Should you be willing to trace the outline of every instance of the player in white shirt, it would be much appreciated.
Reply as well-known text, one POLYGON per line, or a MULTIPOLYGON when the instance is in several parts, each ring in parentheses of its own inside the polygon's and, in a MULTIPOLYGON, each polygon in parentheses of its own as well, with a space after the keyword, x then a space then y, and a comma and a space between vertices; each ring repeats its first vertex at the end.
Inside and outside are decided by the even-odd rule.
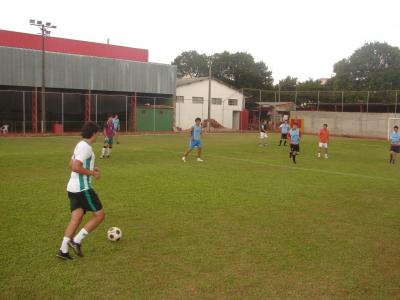
POLYGON ((76 145, 74 152, 69 164, 72 172, 67 187, 68 196, 70 200, 71 219, 64 233, 64 237, 59 251, 56 256, 65 260, 70 260, 74 259, 68 254, 68 245, 72 248, 77 255, 83 257, 81 249, 81 241, 103 221, 105 214, 100 200, 91 185, 92 181, 92 177, 99 179, 101 175, 99 169, 95 167, 95 156, 91 146, 96 140, 99 129, 96 123, 90 122, 86 122, 82 129, 82 134, 83 140, 76 145), (92 211, 92 217, 76 235, 74 235, 82 221, 86 211, 92 211))

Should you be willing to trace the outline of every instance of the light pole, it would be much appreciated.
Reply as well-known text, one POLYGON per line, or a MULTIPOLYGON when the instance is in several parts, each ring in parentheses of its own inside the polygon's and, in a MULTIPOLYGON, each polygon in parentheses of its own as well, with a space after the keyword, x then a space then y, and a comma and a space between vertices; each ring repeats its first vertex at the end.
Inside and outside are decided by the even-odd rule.
POLYGON ((46 120, 46 116, 45 111, 46 107, 45 102, 45 82, 46 84, 45 77, 45 37, 49 35, 50 35, 51 32, 47 29, 54 28, 52 29, 58 28, 54 25, 53 25, 49 22, 43 22, 39 20, 35 21, 34 19, 30 19, 29 24, 30 22, 30 25, 39 27, 41 31, 42 41, 42 76, 41 97, 41 132, 43 135, 46 131, 46 125, 45 127, 46 120))
POLYGON ((208 114, 207 131, 210 132, 210 128, 211 106, 211 89, 212 71, 212 62, 210 58, 208 65, 209 69, 208 82, 209 80, 208 95, 208 114))

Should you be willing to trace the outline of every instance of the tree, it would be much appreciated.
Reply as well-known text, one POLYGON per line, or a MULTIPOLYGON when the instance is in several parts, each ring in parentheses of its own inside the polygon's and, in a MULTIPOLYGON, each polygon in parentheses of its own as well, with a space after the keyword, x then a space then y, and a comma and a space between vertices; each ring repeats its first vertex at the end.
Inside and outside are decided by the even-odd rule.
POLYGON ((181 78, 182 77, 191 77, 189 78, 208 76, 208 57, 204 54, 200 54, 196 51, 192 50, 193 51, 189 51, 183 52, 173 60, 172 64, 177 66, 177 76, 181 78))
POLYGON ((288 76, 287 77, 279 81, 278 85, 275 87, 283 91, 295 91, 298 83, 298 79, 294 77, 288 76))
POLYGON ((247 53, 242 52, 232 53, 225 51, 221 53, 216 53, 209 57, 204 54, 200 54, 195 51, 187 51, 179 55, 172 63, 178 66, 178 77, 199 77, 208 76, 208 62, 212 61, 212 71, 213 77, 237 88, 251 88, 268 89, 272 87, 273 80, 272 73, 265 64, 264 62, 255 62, 253 56, 247 53))
POLYGON ((400 89, 400 49, 385 43, 373 42, 375 43, 367 43, 363 46, 355 51, 349 58, 338 61, 334 66, 334 71, 336 75, 332 80, 332 84, 335 89, 373 90, 392 89, 400 89))

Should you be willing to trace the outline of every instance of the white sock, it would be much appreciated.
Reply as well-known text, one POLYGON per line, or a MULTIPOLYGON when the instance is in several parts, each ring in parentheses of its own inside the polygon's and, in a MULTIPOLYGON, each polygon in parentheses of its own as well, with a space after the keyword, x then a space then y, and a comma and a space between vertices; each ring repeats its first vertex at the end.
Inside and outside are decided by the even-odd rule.
POLYGON ((83 239, 89 234, 84 228, 82 228, 79 233, 75 236, 73 240, 75 243, 79 243, 80 244, 83 239))
POLYGON ((318 157, 322 156, 320 155, 322 154, 318 153, 318 157))
POLYGON ((106 148, 103 147, 102 149, 101 156, 104 156, 106 151, 106 148))
POLYGON ((111 148, 107 148, 107 155, 108 157, 111 153, 111 148))
POLYGON ((68 243, 70 240, 70 238, 68 237, 64 237, 61 245, 60 249, 62 252, 63 253, 68 253, 68 243))
POLYGON ((329 157, 328 156, 328 154, 325 154, 325 158, 329 157))

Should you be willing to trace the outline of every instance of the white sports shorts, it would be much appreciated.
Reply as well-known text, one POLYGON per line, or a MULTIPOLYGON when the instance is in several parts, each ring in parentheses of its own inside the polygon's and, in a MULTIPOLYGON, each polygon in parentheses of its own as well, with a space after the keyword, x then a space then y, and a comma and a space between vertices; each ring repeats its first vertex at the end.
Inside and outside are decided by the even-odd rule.
POLYGON ((321 143, 320 141, 319 146, 320 148, 324 148, 327 149, 328 147, 328 143, 321 143))
POLYGON ((260 139, 268 138, 268 136, 266 132, 260 132, 260 139))

